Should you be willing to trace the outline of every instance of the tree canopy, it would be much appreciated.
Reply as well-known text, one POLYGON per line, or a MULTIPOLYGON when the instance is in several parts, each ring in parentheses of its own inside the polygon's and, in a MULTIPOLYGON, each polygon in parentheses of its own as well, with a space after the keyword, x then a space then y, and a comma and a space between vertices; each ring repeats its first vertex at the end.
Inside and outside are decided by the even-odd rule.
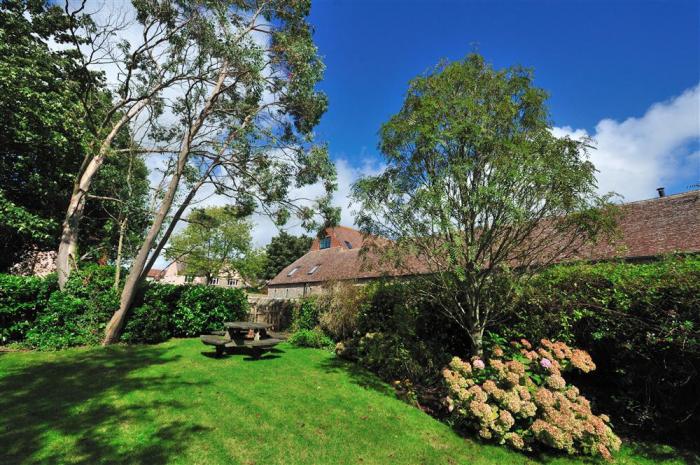
POLYGON ((264 272, 265 279, 272 279, 284 268, 308 252, 312 242, 312 238, 304 235, 300 236, 295 236, 290 234, 285 231, 281 231, 278 235, 272 238, 270 243, 266 246, 267 260, 264 272))
MULTIPOLYGON (((46 2, 13 0, 0 5, 0 95, 13 97, 0 99, 0 193, 4 206, 0 212, 0 271, 11 265, 28 249, 52 249, 58 246, 60 227, 73 187, 76 174, 89 154, 89 144, 93 137, 84 118, 83 96, 86 88, 93 89, 96 97, 93 107, 105 109, 109 103, 109 93, 94 72, 81 72, 80 56, 75 49, 50 47, 49 41, 62 43, 68 33, 70 20, 61 8, 46 2)), ((104 197, 114 197, 115 192, 123 187, 127 172, 127 164, 116 160, 99 180, 89 204, 80 253, 95 256, 94 251, 99 247, 101 255, 114 260, 118 241, 117 234, 109 233, 111 223, 105 212, 114 212, 115 201, 105 201, 104 197)), ((139 185, 138 194, 130 200, 131 209, 144 208, 147 191, 147 171, 141 161, 141 167, 132 173, 133 185, 139 185)), ((144 224, 137 221, 126 227, 133 239, 142 233, 144 224)), ((117 136, 117 146, 123 146, 128 137, 124 130, 117 136)))
POLYGON ((358 221, 365 232, 395 239, 394 247, 388 247, 390 258, 433 283, 433 296, 438 307, 467 331, 476 350, 480 350, 484 330, 504 305, 508 305, 517 279, 555 260, 576 254, 606 226, 606 198, 596 194, 595 168, 587 156, 588 142, 554 137, 546 104, 547 92, 534 86, 532 72, 519 66, 495 71, 480 55, 472 54, 463 60, 440 65, 430 72, 411 81, 402 109, 381 127, 380 148, 388 165, 383 173, 361 179, 353 187, 353 197, 360 204, 358 221))
POLYGON ((168 260, 176 261, 184 264, 184 272, 189 275, 206 277, 207 282, 221 274, 231 273, 231 277, 242 266, 248 254, 252 251, 251 236, 252 225, 248 219, 242 219, 229 208, 223 207, 209 207, 211 208, 193 210, 187 220, 187 225, 182 232, 172 236, 165 255, 168 260))

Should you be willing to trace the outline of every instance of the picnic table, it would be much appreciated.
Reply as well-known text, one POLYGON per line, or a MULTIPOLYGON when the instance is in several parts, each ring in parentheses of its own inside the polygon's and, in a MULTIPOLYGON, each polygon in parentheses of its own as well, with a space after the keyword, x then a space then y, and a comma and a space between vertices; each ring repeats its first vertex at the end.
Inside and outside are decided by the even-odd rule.
POLYGON ((257 358, 261 356, 264 351, 269 350, 282 341, 279 339, 268 336, 267 330, 273 325, 262 323, 245 322, 241 321, 237 322, 224 322, 225 331, 212 334, 202 335, 199 337, 205 345, 211 345, 215 347, 217 356, 221 356, 227 348, 247 348, 252 350, 253 356, 257 358))

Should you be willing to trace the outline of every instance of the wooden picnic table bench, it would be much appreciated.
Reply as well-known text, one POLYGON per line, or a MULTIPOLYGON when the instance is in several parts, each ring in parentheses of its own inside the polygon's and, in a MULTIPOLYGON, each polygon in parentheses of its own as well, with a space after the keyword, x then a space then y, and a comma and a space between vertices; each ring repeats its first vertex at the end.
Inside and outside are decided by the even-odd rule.
POLYGON ((263 352, 272 348, 283 340, 269 337, 266 330, 272 325, 262 323, 240 322, 227 322, 223 324, 227 332, 216 332, 213 334, 201 335, 200 338, 205 345, 211 345, 215 347, 217 356, 222 356, 226 348, 248 348, 252 350, 253 356, 257 357, 261 356, 263 352), (250 334, 252 331, 252 339, 250 334))

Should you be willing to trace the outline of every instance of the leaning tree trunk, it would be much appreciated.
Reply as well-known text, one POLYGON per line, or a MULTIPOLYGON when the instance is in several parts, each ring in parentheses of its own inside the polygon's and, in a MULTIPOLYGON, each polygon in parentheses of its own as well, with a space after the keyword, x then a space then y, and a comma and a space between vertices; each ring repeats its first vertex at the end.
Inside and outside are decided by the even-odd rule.
POLYGON ((181 150, 176 171, 171 179, 165 196, 162 203, 131 267, 121 294, 119 309, 115 312, 106 328, 103 345, 114 343, 118 338, 126 318, 127 312, 134 298, 138 286, 142 279, 142 273, 153 245, 162 227, 164 221, 172 205, 183 170, 186 163, 189 150, 189 143, 186 149, 181 150))
POLYGON ((126 320, 127 314, 140 283, 144 279, 143 272, 154 244, 173 203, 178 186, 188 160, 192 143, 210 112, 221 91, 227 71, 227 65, 224 61, 215 86, 204 107, 183 138, 179 153, 177 166, 160 207, 141 247, 131 267, 122 291, 119 308, 112 317, 106 328, 103 345, 111 344, 117 341, 126 320))
POLYGON ((76 252, 78 240, 79 226, 84 210, 86 198, 93 180, 104 161, 114 139, 123 126, 141 110, 146 104, 148 100, 143 100, 135 105, 119 119, 102 143, 97 154, 89 162, 85 168, 80 174, 73 191, 62 227, 61 239, 56 261, 59 288, 63 290, 72 270, 72 266, 77 266, 76 252))

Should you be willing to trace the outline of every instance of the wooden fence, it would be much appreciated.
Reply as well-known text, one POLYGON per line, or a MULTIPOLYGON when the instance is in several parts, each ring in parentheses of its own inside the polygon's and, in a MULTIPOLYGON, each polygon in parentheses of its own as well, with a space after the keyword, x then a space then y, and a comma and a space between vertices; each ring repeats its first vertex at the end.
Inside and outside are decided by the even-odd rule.
POLYGON ((291 323, 293 309, 296 304, 296 300, 270 298, 266 296, 258 295, 249 295, 248 299, 250 306, 249 321, 254 322, 271 324, 274 331, 284 331, 288 329, 291 323))

